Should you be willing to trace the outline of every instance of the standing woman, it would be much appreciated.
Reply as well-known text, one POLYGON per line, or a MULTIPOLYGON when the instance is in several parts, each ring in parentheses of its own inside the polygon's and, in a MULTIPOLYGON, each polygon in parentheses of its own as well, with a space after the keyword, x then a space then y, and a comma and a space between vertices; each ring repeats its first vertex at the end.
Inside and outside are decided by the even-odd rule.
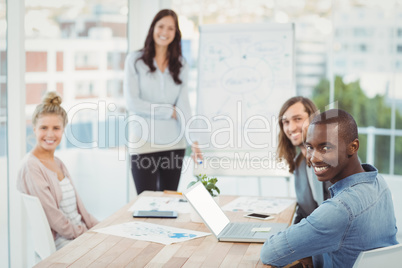
POLYGON ((33 150, 24 157, 18 176, 17 186, 18 190, 24 193, 38 197, 44 210, 55 240, 56 249, 59 249, 98 223, 98 222, 92 215, 88 213, 83 204, 75 189, 70 175, 62 161, 54 155, 57 146, 60 144, 65 127, 68 121, 66 112, 60 105, 62 101, 60 96, 54 92, 48 92, 45 96, 41 104, 37 106, 32 117, 33 128, 37 143, 33 150))
MULTIPOLYGON (((131 155, 131 169, 138 195, 145 190, 177 190, 186 146, 186 141, 183 134, 185 125, 191 114, 187 89, 188 75, 188 68, 182 55, 181 46, 181 34, 176 13, 171 10, 165 9, 158 12, 154 18, 148 32, 143 49, 128 54, 125 63, 124 90, 126 105, 130 113, 135 115, 136 120, 130 120, 132 135, 137 146, 131 146, 130 151, 131 155)), ((202 158, 201 153, 196 142, 192 144, 193 159, 202 158)))

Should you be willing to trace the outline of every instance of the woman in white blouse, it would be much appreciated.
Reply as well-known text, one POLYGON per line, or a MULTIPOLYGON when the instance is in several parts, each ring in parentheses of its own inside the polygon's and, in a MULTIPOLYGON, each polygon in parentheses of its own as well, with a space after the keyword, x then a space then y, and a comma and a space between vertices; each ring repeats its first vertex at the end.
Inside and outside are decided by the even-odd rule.
MULTIPOLYGON (((187 89, 188 75, 188 68, 182 55, 181 48, 181 34, 176 13, 171 10, 164 9, 158 12, 152 22, 143 49, 128 54, 125 63, 124 90, 127 109, 133 116, 129 117, 131 131, 129 147, 131 155, 131 169, 138 195, 145 190, 177 190, 186 146, 186 141, 184 133, 185 127, 191 113, 187 89)), ((201 153, 196 142, 192 143, 193 159, 202 159, 201 153)))

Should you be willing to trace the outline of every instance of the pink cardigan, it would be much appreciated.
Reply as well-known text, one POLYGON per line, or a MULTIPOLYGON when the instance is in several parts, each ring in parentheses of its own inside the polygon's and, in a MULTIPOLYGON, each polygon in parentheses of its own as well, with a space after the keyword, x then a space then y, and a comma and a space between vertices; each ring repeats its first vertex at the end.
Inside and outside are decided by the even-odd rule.
MULTIPOLYGON (((92 215, 88 213, 83 204, 76 191, 77 208, 78 212, 82 216, 82 220, 86 225, 74 225, 67 219, 59 208, 62 197, 62 192, 60 187, 58 178, 56 173, 50 170, 43 165, 38 158, 31 153, 28 153, 24 158, 19 172, 17 184, 18 190, 24 193, 38 197, 42 205, 48 220, 54 239, 57 233, 68 239, 74 239, 96 225, 98 222, 92 215)), ((58 163, 62 170, 64 175, 69 178, 72 184, 73 184, 71 177, 65 166, 59 158, 55 157, 55 161, 58 163)))

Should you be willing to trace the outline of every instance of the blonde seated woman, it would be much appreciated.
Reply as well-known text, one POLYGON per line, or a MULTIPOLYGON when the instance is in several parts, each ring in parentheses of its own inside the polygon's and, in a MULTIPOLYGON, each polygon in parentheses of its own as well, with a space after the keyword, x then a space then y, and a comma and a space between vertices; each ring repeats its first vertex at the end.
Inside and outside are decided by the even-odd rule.
POLYGON ((42 205, 51 228, 57 249, 61 248, 97 224, 98 222, 92 215, 88 213, 83 204, 75 189, 69 173, 62 161, 54 155, 57 146, 60 144, 65 127, 68 121, 66 112, 60 105, 62 101, 61 97, 55 92, 48 92, 45 96, 41 104, 37 106, 32 117, 33 128, 37 143, 33 150, 26 155, 20 168, 17 185, 18 190, 24 193, 38 197, 42 205))

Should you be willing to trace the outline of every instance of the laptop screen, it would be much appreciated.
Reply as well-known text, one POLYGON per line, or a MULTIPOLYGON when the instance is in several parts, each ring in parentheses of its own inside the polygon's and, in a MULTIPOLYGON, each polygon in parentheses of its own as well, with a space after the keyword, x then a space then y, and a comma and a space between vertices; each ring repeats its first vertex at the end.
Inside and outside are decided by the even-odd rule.
POLYGON ((201 217, 207 225, 216 236, 221 232, 230 221, 200 181, 185 191, 184 190, 184 195, 201 217))

